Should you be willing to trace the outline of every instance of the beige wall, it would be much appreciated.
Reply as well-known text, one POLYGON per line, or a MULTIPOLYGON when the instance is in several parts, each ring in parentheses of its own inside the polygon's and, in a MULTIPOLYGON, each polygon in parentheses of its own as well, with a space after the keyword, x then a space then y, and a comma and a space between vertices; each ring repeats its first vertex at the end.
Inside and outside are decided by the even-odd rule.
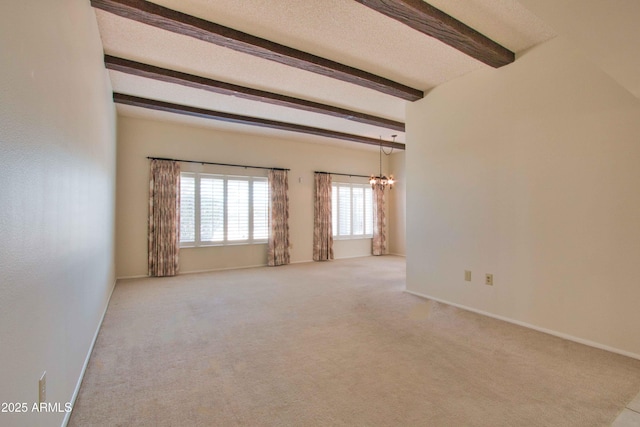
POLYGON ((640 16, 640 2, 636 0, 616 0, 615 4, 608 0, 519 0, 522 4, 551 26, 559 34, 563 35, 591 61, 638 98, 640 98, 640 55, 638 55, 638 40, 640 40, 640 26, 637 21, 640 16))
MULTIPOLYGON (((213 129, 171 122, 119 116, 118 129, 117 217, 117 277, 143 276, 147 274, 147 236, 148 182, 149 156, 238 164, 290 168, 289 179, 291 262, 312 261, 313 221, 313 174, 314 170, 369 175, 378 165, 378 151, 347 149, 297 141, 218 131, 213 129)), ((238 245, 182 249, 180 255, 180 272, 187 272, 266 265, 266 245, 238 245)), ((371 255, 371 238, 347 241, 335 241, 334 248, 336 258, 371 255)), ((207 166, 204 171, 226 172, 222 169, 207 166)), ((183 170, 201 166, 184 164, 183 170)), ((244 169, 232 169, 232 173, 243 174, 244 169)), ((353 182, 367 182, 367 179, 353 178, 353 182)), ((333 181, 350 179, 336 176, 333 181)), ((250 170, 249 173, 265 173, 258 170, 250 170)))
POLYGON ((640 254, 640 193, 637 186, 640 181, 640 102, 582 56, 566 40, 558 38, 530 50, 510 66, 473 73, 434 89, 422 100, 408 106, 407 180, 408 184, 407 236, 408 290, 419 293, 640 356, 640 288, 636 271, 640 254), (483 284, 484 273, 494 273, 493 287, 483 284), (465 268, 473 271, 471 283, 463 281, 465 268))
POLYGON ((0 413, 0 426, 60 426, 65 415, 58 413, 31 413, 31 405, 38 400, 38 378, 47 371, 47 402, 64 404, 71 400, 114 283, 115 113, 102 57, 102 50, 94 13, 88 2, 72 0, 51 1, 3 1, 0 16, 0 160, 0 307, 0 402, 26 402, 30 409, 26 414, 0 413))
POLYGON ((406 220, 405 216, 406 208, 406 184, 405 161, 405 151, 399 151, 389 155, 389 170, 397 182, 392 190, 389 191, 389 219, 388 223, 389 231, 389 253, 397 255, 406 255, 406 220))

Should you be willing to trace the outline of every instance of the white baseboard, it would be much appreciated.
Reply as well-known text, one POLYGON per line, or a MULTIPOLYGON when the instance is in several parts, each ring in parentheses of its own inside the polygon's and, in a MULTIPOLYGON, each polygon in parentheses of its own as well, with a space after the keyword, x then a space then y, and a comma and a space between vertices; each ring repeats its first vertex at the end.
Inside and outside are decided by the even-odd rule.
MULTIPOLYGON (((183 272, 179 272, 178 275, 182 275, 203 273, 220 271, 233 270, 266 267, 268 264, 257 264, 259 265, 241 266, 229 267, 209 269, 190 271, 183 272)), ((125 276, 117 277, 116 280, 123 280, 144 278, 153 277, 148 275, 135 275, 131 276, 125 276)), ((374 255, 357 255, 344 257, 334 258, 334 260, 344 259, 361 258, 370 257, 374 255)), ((310 259, 308 260, 303 260, 290 262, 290 264, 297 264, 314 262, 314 260, 310 259)), ((405 257, 405 255, 399 254, 384 254, 387 255, 394 255, 405 257)))
POLYGON ((322 261, 306 260, 291 262, 291 264, 311 263, 314 262, 321 262, 321 263, 329 261, 341 260, 359 258, 365 258, 372 257, 374 256, 370 254, 368 255, 358 255, 343 257, 337 257, 331 260, 322 261))
MULTIPOLYGON (((114 281, 106 303, 101 317, 95 332, 87 354, 78 380, 70 401, 72 409, 74 407, 89 361, 105 316, 112 296, 114 291, 117 279, 114 281)), ((61 427, 66 427, 68 423, 71 416, 72 412, 67 412, 63 420, 61 427)))
POLYGON ((117 277, 116 280, 122 280, 133 279, 146 278, 151 276, 145 275, 135 275, 133 276, 127 276, 117 277))
POLYGON ((367 255, 358 255, 339 257, 333 259, 337 260, 345 259, 364 258, 372 257, 375 255, 369 254, 367 255))
POLYGON ((406 259, 406 254, 394 253, 390 253, 387 255, 392 255, 401 257, 405 257, 406 259))
POLYGON ((472 312, 521 326, 544 333, 596 348, 625 356, 640 360, 640 354, 630 352, 585 339, 577 337, 524 322, 491 313, 448 301, 410 290, 405 290, 405 292, 416 296, 432 300, 459 308, 468 311, 472 312))
MULTIPOLYGON (((219 268, 198 270, 190 271, 181 271, 176 275, 184 275, 204 273, 220 271, 232 270, 264 267, 268 264, 261 264, 257 265, 243 266, 229 267, 219 268)), ((133 276, 126 276, 118 277, 117 280, 139 279, 142 278, 151 278, 154 276, 144 275, 135 275, 133 276)))
MULTIPOLYGON (((256 265, 242 266, 228 267, 211 269, 199 270, 183 272, 179 272, 178 275, 185 275, 203 273, 222 271, 234 270, 247 269, 258 268, 267 266, 267 264, 260 264, 256 265)), ((149 277, 148 275, 144 277, 149 277)))
MULTIPOLYGON (((328 260, 330 261, 347 259, 362 258, 366 258, 373 257, 375 256, 370 254, 368 255, 357 255, 345 257, 334 258, 333 260, 328 260)), ((291 262, 291 264, 296 264, 305 263, 316 262, 313 260, 302 260, 304 261, 299 261, 291 262)), ((396 254, 388 253, 383 255, 384 256, 395 256, 406 257, 405 255, 401 254, 396 254)), ((327 262, 325 261, 317 261, 320 262, 327 262)))

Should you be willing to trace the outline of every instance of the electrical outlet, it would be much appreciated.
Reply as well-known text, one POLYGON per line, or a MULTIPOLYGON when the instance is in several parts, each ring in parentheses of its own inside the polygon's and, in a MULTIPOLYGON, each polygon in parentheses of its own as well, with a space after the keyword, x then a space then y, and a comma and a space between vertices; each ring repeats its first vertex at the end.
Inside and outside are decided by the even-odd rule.
POLYGON ((46 400, 46 371, 45 371, 39 380, 39 403, 45 402, 46 400))
POLYGON ((485 277, 485 285, 493 286, 493 274, 486 274, 485 277))
POLYGON ((469 270, 465 270, 465 281, 466 281, 470 282, 471 280, 471 271, 469 270))

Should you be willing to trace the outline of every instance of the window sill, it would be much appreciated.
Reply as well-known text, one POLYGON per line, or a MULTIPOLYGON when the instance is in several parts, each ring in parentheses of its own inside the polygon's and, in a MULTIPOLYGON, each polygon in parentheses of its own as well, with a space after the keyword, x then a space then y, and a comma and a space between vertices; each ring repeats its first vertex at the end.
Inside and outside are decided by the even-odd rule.
POLYGON ((339 241, 348 240, 346 241, 353 240, 363 240, 367 239, 371 240, 374 236, 333 236, 333 240, 335 241, 339 241))
POLYGON ((191 245, 180 246, 180 249, 191 249, 200 248, 219 247, 238 246, 261 245, 266 245, 269 243, 266 241, 261 241, 259 242, 243 242, 213 243, 209 244, 191 245))

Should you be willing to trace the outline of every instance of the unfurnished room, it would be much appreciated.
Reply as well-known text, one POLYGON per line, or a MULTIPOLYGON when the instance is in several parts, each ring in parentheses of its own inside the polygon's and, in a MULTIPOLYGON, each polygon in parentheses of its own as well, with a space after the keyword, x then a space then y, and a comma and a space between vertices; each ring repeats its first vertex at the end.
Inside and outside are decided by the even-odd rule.
POLYGON ((57 426, 640 426, 640 25, 640 1, 630 0, 26 0, 2 2, 0 13, 0 426, 57 426))

